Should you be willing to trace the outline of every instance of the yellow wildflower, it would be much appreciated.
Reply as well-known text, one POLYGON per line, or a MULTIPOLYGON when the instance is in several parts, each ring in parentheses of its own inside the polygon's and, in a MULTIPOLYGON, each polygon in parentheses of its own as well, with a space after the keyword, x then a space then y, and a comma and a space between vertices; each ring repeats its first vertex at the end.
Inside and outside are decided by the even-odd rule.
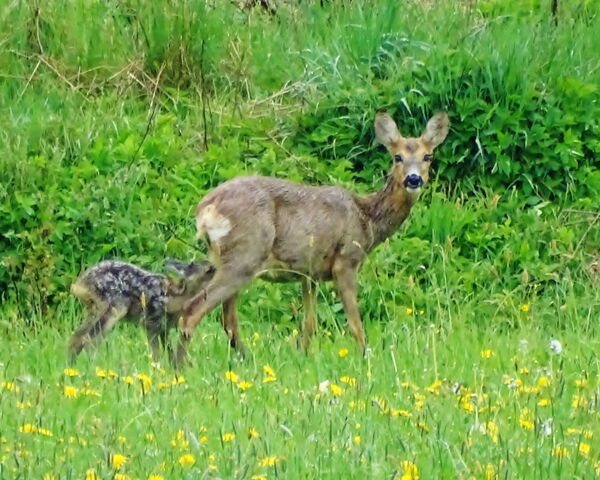
POLYGON ((419 480, 419 474, 417 466, 413 462, 409 461, 401 461, 401 467, 403 470, 401 477, 400 476, 401 480, 419 480))
POLYGON ((111 463, 112 467, 116 470, 119 470, 128 462, 129 458, 121 454, 113 454, 111 457, 111 463))
POLYGON ((548 406, 551 404, 550 400, 546 398, 543 398, 538 401, 537 405, 541 407, 548 406))
POLYGON ((76 398, 78 394, 78 389, 72 386, 64 386, 63 391, 63 395, 67 398, 76 398))
POLYGON ((262 458, 259 462, 260 467, 271 467, 276 465, 281 460, 274 456, 268 456, 270 457, 266 457, 262 458))
POLYGON ((64 375, 71 377, 77 376, 79 375, 79 371, 77 369, 69 368, 65 368, 63 371, 64 375))
POLYGON ((335 384, 331 383, 329 387, 331 392, 335 395, 337 396, 341 396, 343 394, 344 390, 339 386, 335 384))
POLYGON ((242 390, 245 390, 250 388, 254 385, 250 382, 247 381, 243 381, 238 383, 238 387, 242 390))
POLYGON ((196 461, 194 456, 190 454, 185 454, 180 457, 178 461, 179 463, 182 467, 190 467, 194 465, 196 461))
POLYGON ((147 393, 150 389, 152 382, 151 378, 147 375, 142 373, 138 373, 136 377, 140 382, 140 386, 142 390, 143 393, 147 393))
POLYGON ((359 444, 361 443, 361 437, 358 435, 356 435, 353 440, 354 443, 358 445, 359 444))
POLYGON ((0 385, 0 387, 5 389, 9 391, 18 392, 20 391, 19 387, 15 384, 12 382, 1 382, 0 385))
POLYGON ((497 480, 498 478, 494 465, 488 463, 485 468, 485 479, 488 480, 497 480))
POLYGON ((584 442, 580 443, 578 448, 579 452, 581 455, 586 457, 589 455, 591 448, 591 446, 587 443, 582 443, 584 442))
POLYGON ((121 473, 116 473, 113 478, 115 480, 132 480, 132 477, 129 476, 121 473))
POLYGON ((257 438, 260 436, 259 432, 255 429, 254 428, 250 428, 248 431, 248 437, 251 438, 257 438))
POLYGON ((578 388, 583 388, 587 385, 588 381, 588 380, 584 378, 582 379, 576 379, 575 382, 575 386, 578 388))
POLYGON ((264 374, 263 383, 267 383, 276 381, 277 377, 275 372, 272 367, 268 366, 270 365, 265 365, 264 364, 263 369, 264 374))
POLYGON ((413 415, 409 412, 405 410, 399 409, 395 409, 390 411, 390 415, 393 417, 405 417, 409 418, 413 415))
POLYGON ((348 355, 349 351, 347 348, 343 348, 338 351, 338 356, 341 358, 343 358, 348 355))
POLYGON ((222 441, 226 443, 234 440, 235 438, 235 434, 233 433, 226 433, 222 435, 222 441))
POLYGON ((94 469, 87 469, 85 473, 85 480, 100 480, 94 469))
POLYGON ((427 389, 428 392, 433 394, 437 394, 439 390, 442 385, 442 381, 438 380, 435 381, 435 382, 430 385, 427 389))
POLYGON ((481 358, 488 359, 493 357, 494 356, 494 352, 490 349, 486 349, 480 352, 480 354, 481 358))
POLYGON ((148 480, 164 480, 164 477, 160 475, 156 474, 151 474, 148 478, 148 480))
POLYGON ((524 312, 528 312, 530 308, 528 304, 523 304, 522 306, 521 304, 520 310, 524 312))
POLYGON ((265 475, 253 475, 251 478, 251 480, 267 480, 267 476, 265 475))
POLYGON ((126 376, 122 378, 122 381, 129 384, 133 384, 134 382, 134 378, 131 376, 126 376))
POLYGON ((239 381, 239 377, 232 371, 228 371, 226 372, 225 373, 225 378, 232 382, 232 383, 236 383, 239 381))
POLYGON ((351 387, 356 387, 357 383, 357 379, 353 377, 346 376, 342 376, 340 379, 341 382, 345 383, 351 387))
POLYGON ((549 386, 550 382, 549 378, 545 376, 543 376, 539 378, 537 382, 537 386, 541 388, 545 388, 549 386))

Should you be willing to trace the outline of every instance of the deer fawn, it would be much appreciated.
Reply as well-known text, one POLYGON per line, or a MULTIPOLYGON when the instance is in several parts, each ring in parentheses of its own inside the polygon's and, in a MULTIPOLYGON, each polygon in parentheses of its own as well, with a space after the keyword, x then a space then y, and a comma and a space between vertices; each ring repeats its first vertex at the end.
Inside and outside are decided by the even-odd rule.
POLYGON ((215 269, 209 261, 185 263, 176 260, 168 259, 165 263, 166 268, 183 278, 176 280, 172 280, 163 275, 150 272, 130 264, 118 261, 103 261, 86 270, 71 286, 71 291, 86 307, 88 317, 85 323, 73 333, 69 343, 70 360, 74 360, 81 350, 97 342, 110 331, 121 318, 140 319, 147 332, 149 342, 154 360, 159 358, 159 345, 162 343, 170 353, 168 338, 169 329, 175 327, 184 303, 197 294, 213 276, 215 269))
POLYGON ((404 138, 388 113, 378 112, 374 124, 377 137, 386 147, 394 161, 387 181, 381 191, 365 196, 358 196, 342 188, 330 186, 314 187, 269 177, 252 176, 235 178, 220 185, 201 200, 196 211, 197 237, 207 235, 216 272, 203 293, 192 298, 184 307, 177 361, 184 361, 187 345, 196 326, 206 314, 219 305, 223 305, 223 325, 232 347, 243 353, 236 317, 236 300, 238 291, 256 276, 275 282, 301 281, 304 307, 301 342, 306 349, 315 330, 316 281, 334 279, 339 289, 351 332, 363 354, 365 350, 365 340, 357 300, 357 271, 367 254, 396 231, 407 217, 413 204, 417 201, 422 186, 427 181, 433 150, 446 138, 449 128, 447 113, 440 112, 430 119, 420 138, 404 138))

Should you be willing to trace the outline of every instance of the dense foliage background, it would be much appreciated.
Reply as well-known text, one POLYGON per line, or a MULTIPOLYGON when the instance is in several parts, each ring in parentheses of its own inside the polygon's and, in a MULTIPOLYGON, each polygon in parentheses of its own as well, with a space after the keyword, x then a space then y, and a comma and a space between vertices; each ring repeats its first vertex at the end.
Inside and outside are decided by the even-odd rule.
MULTIPOLYGON (((436 157, 434 181, 404 230, 372 256, 362 276, 368 317, 386 317, 384 310, 406 305, 423 306, 437 288, 446 303, 464 304, 466 295, 488 302, 477 315, 503 316, 506 291, 534 299, 545 295, 553 299, 546 320, 556 321, 556 309, 574 295, 573 309, 597 308, 598 294, 589 286, 598 282, 600 178, 597 159, 600 151, 600 18, 594 1, 562 2, 553 16, 548 2, 454 1, 432 2, 279 2, 270 10, 249 4, 192 0, 156 2, 120 1, 44 1, 6 2, 0 9, 0 289, 6 319, 27 321, 56 309, 66 298, 70 282, 81 269, 105 257, 118 257, 158 269, 164 256, 194 257, 192 209, 204 193, 224 179, 251 172, 318 184, 334 182, 362 193, 380 187, 391 159, 374 141, 372 122, 376 109, 387 108, 407 135, 419 134, 430 114, 443 108, 451 114, 452 131, 436 157)), ((265 303, 287 315, 289 305, 274 293, 265 303)))

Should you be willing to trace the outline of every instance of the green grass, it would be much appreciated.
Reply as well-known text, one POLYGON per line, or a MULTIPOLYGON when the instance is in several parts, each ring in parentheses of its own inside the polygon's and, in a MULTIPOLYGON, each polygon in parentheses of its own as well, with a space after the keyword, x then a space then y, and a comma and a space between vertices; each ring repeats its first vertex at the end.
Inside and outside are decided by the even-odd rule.
MULTIPOLYGON (((102 478, 149 478, 154 473, 166 478, 251 478, 254 474, 273 478, 402 478, 409 461, 416 465, 421 478, 593 478, 599 467, 597 440, 600 430, 596 400, 599 386, 598 335, 582 335, 577 328, 560 329, 539 322, 539 313, 533 305, 525 312, 519 307, 513 318, 524 325, 519 329, 497 331, 482 317, 478 325, 438 309, 400 312, 385 323, 367 322, 372 354, 365 360, 358 355, 351 336, 322 327, 308 355, 296 348, 295 322, 268 322, 244 316, 241 327, 251 351, 243 363, 227 350, 226 337, 215 319, 208 319, 199 327, 191 353, 195 364, 177 376, 150 363, 141 331, 120 327, 93 355, 82 354, 76 366, 76 376, 65 375, 65 339, 69 330, 44 327, 27 336, 10 336, 1 349, 2 472, 6 478, 40 478, 47 473, 58 478, 81 478, 91 468, 102 478), (128 477, 116 477, 111 455, 126 455, 127 463, 117 472, 128 477), (559 356, 551 353, 548 343, 555 337, 565 348, 559 356), (276 379, 266 382, 265 364, 274 370, 276 379), (194 466, 181 467, 180 459, 191 454, 194 466), (236 373, 231 381, 225 376, 228 371, 236 373), (30 429, 47 429, 51 436, 30 429), (251 428, 260 436, 248 437, 251 428), (275 466, 264 466, 274 457, 275 466)), ((69 302, 62 314, 66 328, 73 322, 73 308, 69 302)), ((335 299, 320 304, 320 312, 330 312, 335 299)), ((465 302, 464 311, 477 309, 475 303, 465 302)))
POLYGON ((599 362, 600 270, 600 140, 600 21, 598 0, 561 1, 557 23, 549 14, 549 2, 499 0, 424 2, 286 2, 274 15, 201 0, 171 2, 31 0, 0 5, 0 478, 151 480, 189 478, 366 478, 411 479, 590 478, 600 475, 600 367, 599 362), (80 270, 104 258, 119 258, 161 271, 164 257, 202 257, 194 243, 193 208, 200 198, 222 181, 249 172, 317 184, 337 184, 362 193, 381 187, 391 159, 373 140, 373 116, 382 107, 393 113, 405 135, 418 135, 432 112, 447 109, 453 126, 434 162, 432 180, 401 231, 371 254, 361 270, 359 300, 372 354, 362 360, 346 330, 341 301, 331 285, 319 285, 319 331, 308 355, 295 347, 302 311, 298 285, 251 284, 241 295, 239 318, 250 356, 241 363, 229 349, 215 312, 203 321, 192 341, 192 366, 177 374, 165 364, 152 366, 141 329, 120 325, 95 353, 83 353, 70 377, 66 372, 66 340, 81 320, 81 309, 67 291, 80 270), (564 351, 555 355, 548 349, 552 339, 560 341, 564 351), (276 377, 265 383, 265 365, 273 369, 276 377))

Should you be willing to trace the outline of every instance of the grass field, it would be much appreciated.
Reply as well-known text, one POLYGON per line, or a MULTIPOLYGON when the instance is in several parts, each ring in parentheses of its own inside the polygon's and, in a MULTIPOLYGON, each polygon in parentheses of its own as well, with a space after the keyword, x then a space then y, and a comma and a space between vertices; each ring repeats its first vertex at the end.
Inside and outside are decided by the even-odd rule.
POLYGON ((237 479, 587 479, 600 477, 600 92, 600 6, 596 0, 560 2, 556 17, 542 0, 417 1, 327 2, 280 2, 276 12, 199 0, 172 2, 31 0, 0 5, 0 479, 86 480, 237 479), (373 140, 373 119, 376 109, 389 109, 405 135, 417 135, 433 112, 447 109, 453 125, 433 164, 432 180, 401 230, 371 254, 361 269, 359 300, 370 352, 362 359, 348 330, 339 295, 329 284, 318 286, 319 329, 308 353, 296 347, 302 313, 300 286, 254 283, 240 294, 240 325, 249 353, 243 362, 229 348, 216 311, 203 320, 191 342, 191 365, 176 373, 165 360, 153 364, 141 328, 121 324, 95 352, 84 352, 73 366, 66 363, 68 335, 82 322, 82 308, 67 292, 78 272, 103 258, 118 258, 161 271, 163 257, 202 258, 205 247, 194 244, 193 208, 202 195, 226 179, 251 172, 315 184, 337 184, 362 194, 381 187, 392 159, 373 140))

